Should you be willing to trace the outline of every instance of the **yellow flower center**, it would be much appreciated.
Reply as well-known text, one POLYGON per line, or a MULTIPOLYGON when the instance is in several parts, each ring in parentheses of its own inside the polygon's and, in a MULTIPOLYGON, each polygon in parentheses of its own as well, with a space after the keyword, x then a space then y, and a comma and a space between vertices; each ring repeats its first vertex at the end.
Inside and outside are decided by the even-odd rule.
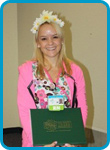
POLYGON ((36 30, 36 27, 34 27, 34 30, 36 30))
POLYGON ((35 24, 38 26, 39 24, 40 23, 35 24))
POLYGON ((44 20, 48 20, 50 18, 48 16, 44 16, 44 20))
POLYGON ((56 21, 56 18, 54 18, 54 21, 56 21))

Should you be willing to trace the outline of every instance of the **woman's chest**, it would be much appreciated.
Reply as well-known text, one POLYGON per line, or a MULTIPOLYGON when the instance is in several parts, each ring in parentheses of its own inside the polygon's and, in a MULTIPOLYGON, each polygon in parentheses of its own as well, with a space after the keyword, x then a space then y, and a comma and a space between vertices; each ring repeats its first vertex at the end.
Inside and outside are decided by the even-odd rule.
POLYGON ((37 78, 35 75, 36 70, 33 70, 33 76, 35 96, 35 101, 37 108, 47 108, 48 102, 48 96, 63 95, 64 97, 65 106, 68 107, 70 107, 71 99, 70 89, 67 81, 65 77, 66 76, 62 76, 61 71, 60 69, 60 71, 57 69, 53 69, 55 70, 49 71, 45 70, 45 74, 46 78, 44 79, 37 78))
POLYGON ((56 83, 56 82, 59 77, 59 69, 53 69, 49 71, 48 72, 48 73, 53 82, 56 83))

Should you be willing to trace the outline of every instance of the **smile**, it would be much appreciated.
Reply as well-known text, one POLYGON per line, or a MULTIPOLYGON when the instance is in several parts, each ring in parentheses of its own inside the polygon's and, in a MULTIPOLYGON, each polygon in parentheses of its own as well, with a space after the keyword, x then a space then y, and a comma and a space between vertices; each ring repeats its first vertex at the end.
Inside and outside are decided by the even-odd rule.
POLYGON ((55 50, 57 48, 55 47, 49 47, 51 48, 46 48, 46 50, 51 51, 55 50))

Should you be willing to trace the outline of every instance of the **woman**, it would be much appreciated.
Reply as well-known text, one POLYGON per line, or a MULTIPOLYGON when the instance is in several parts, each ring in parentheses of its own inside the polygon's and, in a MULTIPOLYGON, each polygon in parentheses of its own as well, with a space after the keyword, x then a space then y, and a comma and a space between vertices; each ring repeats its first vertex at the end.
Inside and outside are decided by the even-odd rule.
MULTIPOLYGON (((25 63, 19 67, 18 93, 18 101, 17 99, 18 104, 19 114, 21 122, 23 128, 22 139, 22 147, 33 147, 32 140, 31 126, 30 115, 30 109, 43 109, 47 108, 48 104, 47 100, 49 95, 59 95, 59 94, 64 96, 64 107, 67 108, 71 108, 72 106, 72 101, 74 94, 74 83, 76 83, 77 91, 78 107, 82 108, 81 109, 83 120, 84 126, 86 125, 87 113, 87 109, 85 91, 85 83, 82 71, 81 70, 78 66, 67 58, 65 54, 65 49, 64 38, 62 30, 63 25, 64 27, 64 22, 60 20, 57 16, 52 14, 52 12, 49 12, 44 10, 40 16, 40 18, 37 18, 32 29, 31 30, 35 35, 35 43, 36 49, 34 55, 33 60, 25 63), (31 84, 31 89, 32 93, 30 92, 28 87, 30 86, 31 84), (34 93, 34 96, 31 94, 34 93), (32 83, 31 81, 33 81, 33 85, 32 83)), ((57 146, 57 142, 52 141, 54 142, 52 143, 43 147, 53 147, 57 146)), ((67 143, 62 147, 74 147, 74 145, 71 145, 67 143)))

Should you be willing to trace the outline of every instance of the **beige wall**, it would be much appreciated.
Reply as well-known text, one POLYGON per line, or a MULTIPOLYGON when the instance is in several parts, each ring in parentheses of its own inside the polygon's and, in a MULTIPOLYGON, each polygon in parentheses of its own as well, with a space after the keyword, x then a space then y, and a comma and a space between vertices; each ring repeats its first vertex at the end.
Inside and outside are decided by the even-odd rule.
POLYGON ((17 83, 18 73, 17 69, 18 65, 18 44, 17 27, 17 4, 8 4, 4 7, 3 14, 3 127, 6 128, 11 127, 20 126, 18 115, 16 99, 17 87, 17 83))
POLYGON ((31 59, 32 54, 34 49, 33 42, 34 37, 30 30, 34 21, 36 17, 38 17, 42 10, 52 10, 57 13, 62 17, 65 22, 65 28, 64 26, 66 40, 67 56, 71 59, 75 61, 83 70, 86 82, 87 97, 88 111, 88 115, 87 126, 101 131, 106 132, 107 128, 107 38, 107 12, 106 7, 102 4, 89 4, 73 3, 69 4, 65 3, 59 3, 61 4, 54 3, 44 4, 36 3, 32 4, 32 3, 27 4, 23 3, 18 3, 17 6, 18 31, 18 65, 22 64, 25 60, 31 59))

